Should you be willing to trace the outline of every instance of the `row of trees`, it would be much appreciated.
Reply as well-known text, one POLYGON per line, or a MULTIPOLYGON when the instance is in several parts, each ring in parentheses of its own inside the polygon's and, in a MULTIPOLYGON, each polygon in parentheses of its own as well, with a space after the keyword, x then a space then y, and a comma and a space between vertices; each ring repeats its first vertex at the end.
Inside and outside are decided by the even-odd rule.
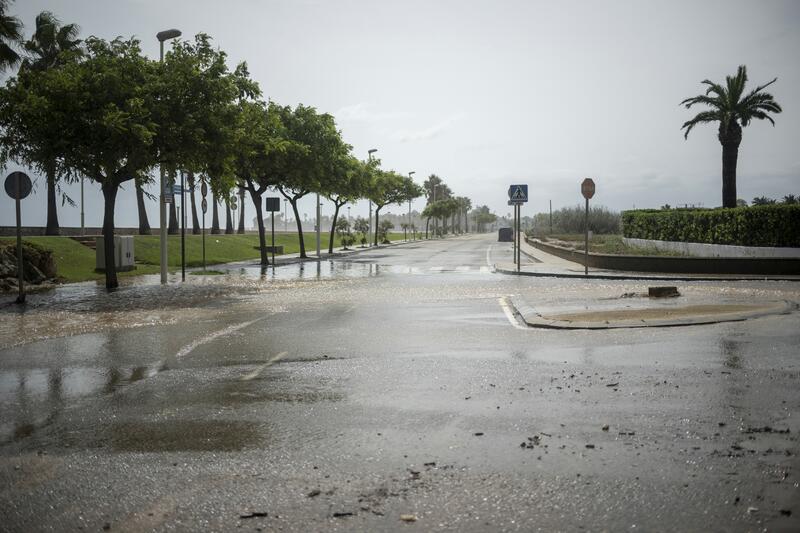
POLYGON ((37 33, 22 46, 21 23, 5 14, 6 0, 0 0, 0 52, 5 70, 19 62, 19 70, 0 91, 0 162, 12 161, 34 168, 48 177, 48 219, 55 216, 55 193, 60 183, 84 177, 100 185, 104 199, 103 229, 106 258, 106 287, 118 286, 113 257, 114 215, 119 188, 130 181, 136 185, 140 222, 143 226, 145 185, 152 182, 152 172, 158 165, 174 183, 177 172, 187 171, 190 183, 206 182, 216 198, 230 199, 232 190, 247 191, 257 214, 262 264, 268 264, 263 218, 263 195, 276 190, 293 205, 302 258, 306 255, 297 201, 310 193, 320 193, 335 203, 331 237, 342 205, 360 198, 369 198, 376 205, 376 228, 380 210, 387 205, 408 201, 424 193, 410 178, 380 167, 380 160, 360 161, 342 139, 332 116, 300 104, 294 108, 263 100, 258 84, 251 78, 245 62, 229 71, 225 53, 213 47, 209 36, 200 33, 191 41, 175 41, 162 63, 143 57, 137 38, 105 40, 92 36, 80 42, 74 25, 62 26, 50 12, 37 16, 37 33), (20 47, 27 52, 13 56, 20 47))

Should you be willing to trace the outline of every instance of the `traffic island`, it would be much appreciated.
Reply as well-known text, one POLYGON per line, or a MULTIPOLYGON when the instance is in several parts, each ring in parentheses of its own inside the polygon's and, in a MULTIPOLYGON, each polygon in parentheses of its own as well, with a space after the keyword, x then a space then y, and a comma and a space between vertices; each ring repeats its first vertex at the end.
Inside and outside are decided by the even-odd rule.
POLYGON ((518 299, 512 299, 512 304, 519 320, 530 327, 552 329, 588 329, 592 330, 607 329, 684 326, 740 321, 772 315, 789 314, 798 307, 795 303, 788 301, 736 304, 704 304, 680 306, 590 310, 563 312, 554 311, 540 312, 518 299))

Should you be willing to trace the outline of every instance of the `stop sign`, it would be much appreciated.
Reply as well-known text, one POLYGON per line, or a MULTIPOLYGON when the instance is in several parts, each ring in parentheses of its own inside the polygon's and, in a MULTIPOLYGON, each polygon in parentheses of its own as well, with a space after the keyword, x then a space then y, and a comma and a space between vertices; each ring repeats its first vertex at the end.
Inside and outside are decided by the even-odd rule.
POLYGON ((581 184, 581 193, 587 200, 592 198, 595 193, 595 184, 592 179, 586 177, 581 184))

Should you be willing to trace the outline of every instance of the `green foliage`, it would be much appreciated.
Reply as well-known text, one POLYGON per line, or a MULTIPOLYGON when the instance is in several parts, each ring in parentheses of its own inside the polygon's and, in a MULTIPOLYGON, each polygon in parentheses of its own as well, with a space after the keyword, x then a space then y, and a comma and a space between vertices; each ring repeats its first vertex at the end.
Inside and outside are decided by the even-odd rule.
POLYGON ((654 210, 644 210, 626 211, 622 213, 623 232, 625 237, 656 240, 751 246, 800 247, 800 205, 789 205, 781 204, 723 209, 673 209, 668 211, 654 210))
MULTIPOLYGON (((558 233, 576 234, 584 232, 585 206, 578 205, 559 209, 553 212, 552 221, 552 233, 558 233)), ((616 234, 620 232, 621 222, 620 214, 611 210, 604 206, 590 206, 589 213, 589 230, 597 234, 616 234)), ((537 213, 534 217, 534 230, 537 235, 542 235, 550 232, 550 213, 537 213)), ((673 208, 665 204, 660 210, 669 211, 673 208)))
POLYGON ((17 50, 22 39, 22 22, 16 17, 7 15, 8 4, 8 0, 0 0, 0 73, 4 72, 9 68, 14 66, 19 62, 20 56, 17 50))
POLYGON ((763 196, 761 197, 755 197, 752 201, 752 206, 771 205, 776 204, 776 201, 777 200, 763 196))
POLYGON ((394 224, 390 221, 385 219, 380 221, 377 231, 378 233, 378 238, 381 242, 385 244, 389 242, 388 237, 389 230, 394 229, 394 224))

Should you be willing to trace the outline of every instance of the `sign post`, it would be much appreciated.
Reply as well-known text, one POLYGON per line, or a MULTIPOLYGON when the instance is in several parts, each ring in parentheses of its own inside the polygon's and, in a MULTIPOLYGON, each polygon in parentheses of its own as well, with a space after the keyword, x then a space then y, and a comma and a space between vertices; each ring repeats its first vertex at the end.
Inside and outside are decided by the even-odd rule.
POLYGON ((29 177, 23 172, 13 172, 5 179, 5 190, 8 195, 15 200, 16 213, 17 261, 18 287, 18 296, 16 300, 17 304, 25 304, 23 261, 22 239, 21 232, 21 205, 20 201, 28 196, 32 189, 32 183, 29 177))
POLYGON ((182 282, 185 282, 185 236, 186 214, 186 210, 184 190, 185 186, 185 175, 182 169, 180 173, 181 178, 180 191, 179 191, 181 198, 181 262, 182 282))
POLYGON ((275 264, 275 226, 274 219, 276 211, 280 211, 280 197, 266 197, 266 210, 271 213, 271 232, 272 254, 272 264, 274 270, 275 264))
POLYGON ((201 187, 201 193, 202 199, 201 203, 202 213, 202 222, 201 226, 202 232, 202 260, 203 270, 205 273, 206 267, 206 260, 205 237, 205 215, 208 207, 206 197, 208 190, 206 182, 202 180, 201 187))
POLYGON ((595 195, 595 184, 592 179, 586 177, 581 184, 581 192, 585 199, 585 275, 588 276, 589 241, 588 217, 589 213, 589 200, 595 195))
POLYGON ((514 205, 514 219, 513 223, 514 237, 513 257, 517 267, 517 274, 521 269, 521 237, 520 233, 521 225, 521 205, 528 201, 528 184, 510 185, 508 192, 510 205, 514 205))

